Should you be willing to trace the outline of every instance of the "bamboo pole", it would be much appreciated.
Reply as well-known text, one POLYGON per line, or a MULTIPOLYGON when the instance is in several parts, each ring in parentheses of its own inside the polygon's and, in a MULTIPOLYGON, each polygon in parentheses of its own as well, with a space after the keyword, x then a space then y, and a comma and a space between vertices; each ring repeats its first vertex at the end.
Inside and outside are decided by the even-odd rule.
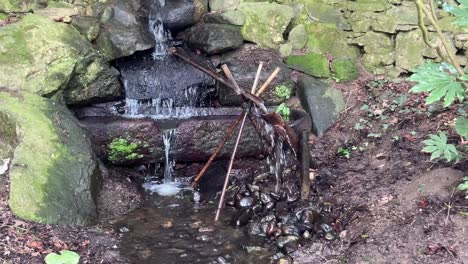
POLYGON ((211 165, 214 160, 227 141, 232 135, 237 126, 239 125, 246 111, 244 108, 241 114, 238 118, 231 126, 228 130, 224 137, 218 145, 214 152, 212 154, 207 162, 202 169, 197 175, 194 179, 192 183, 192 187, 195 187, 196 185, 206 172, 206 171, 211 165))
MULTIPOLYGON (((230 160, 223 187, 222 193, 220 199, 214 220, 217 221, 219 220, 220 213, 223 206, 226 192, 229 181, 232 168, 235 158, 242 134, 244 129, 248 111, 244 111, 241 124, 233 151, 230 160)), ((239 87, 227 65, 223 64, 222 68, 226 76, 227 76, 234 86, 239 87)))

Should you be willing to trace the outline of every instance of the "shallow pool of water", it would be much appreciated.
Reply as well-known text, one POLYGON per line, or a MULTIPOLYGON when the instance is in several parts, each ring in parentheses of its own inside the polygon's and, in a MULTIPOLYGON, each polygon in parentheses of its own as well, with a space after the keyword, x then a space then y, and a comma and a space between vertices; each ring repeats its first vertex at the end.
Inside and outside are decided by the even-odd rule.
POLYGON ((216 205, 212 204, 197 206, 193 203, 193 192, 189 190, 182 190, 177 196, 160 196, 156 193, 148 193, 145 205, 120 219, 116 222, 115 227, 122 236, 121 242, 119 247, 123 255, 127 257, 132 263, 139 264, 202 263, 254 263, 258 264, 265 263, 270 263, 271 258, 275 251, 270 245, 266 244, 264 239, 250 239, 244 232, 242 228, 236 228, 230 225, 229 221, 234 211, 229 208, 223 209, 220 221, 215 224, 214 220, 216 205))

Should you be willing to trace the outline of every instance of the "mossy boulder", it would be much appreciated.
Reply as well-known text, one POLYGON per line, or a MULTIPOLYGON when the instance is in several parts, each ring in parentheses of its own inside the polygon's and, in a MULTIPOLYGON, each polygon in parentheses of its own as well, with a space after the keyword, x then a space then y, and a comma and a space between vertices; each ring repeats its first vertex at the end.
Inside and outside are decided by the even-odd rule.
POLYGON ((1 28, 0 33, 0 86, 8 87, 12 89, 25 91, 44 96, 50 96, 61 90, 65 90, 65 98, 69 104, 81 104, 96 101, 110 100, 120 96, 121 88, 115 72, 105 63, 100 55, 94 50, 92 46, 76 29, 69 25, 55 22, 43 16, 28 14, 19 21, 1 28))
POLYGON ((96 212, 95 199, 98 191, 99 171, 95 156, 91 149, 91 145, 84 130, 78 124, 72 113, 65 107, 49 99, 26 92, 18 92, 1 87, 0 92, 0 119, 6 120, 8 124, 14 124, 13 129, 8 129, 8 134, 0 133, 0 142, 13 142, 16 146, 9 172, 10 186, 9 205, 14 214, 23 219, 43 223, 73 225, 81 225, 92 224, 96 219, 96 212))
POLYGON ((315 77, 330 77, 330 70, 329 61, 323 55, 315 53, 310 53, 305 55, 292 55, 287 58, 287 63, 288 67, 298 71, 300 71, 315 77))
POLYGON ((255 43, 262 47, 275 48, 284 41, 283 34, 294 15, 294 11, 289 5, 280 5, 275 3, 261 2, 241 3, 239 6, 239 10, 243 12, 246 16, 246 20, 241 31, 245 40, 255 43))
POLYGON ((0 2, 0 11, 9 12, 26 12, 47 6, 47 0, 3 0, 1 1, 0 2))
POLYGON ((334 77, 339 81, 349 81, 357 79, 359 76, 359 70, 355 61, 353 60, 339 59, 332 62, 332 68, 334 72, 334 77))
POLYGON ((297 88, 297 95, 301 102, 302 107, 310 114, 312 121, 312 132, 320 136, 337 120, 341 111, 343 111, 345 105, 342 93, 340 91, 326 83, 310 76, 304 76, 299 79, 296 86, 297 88))

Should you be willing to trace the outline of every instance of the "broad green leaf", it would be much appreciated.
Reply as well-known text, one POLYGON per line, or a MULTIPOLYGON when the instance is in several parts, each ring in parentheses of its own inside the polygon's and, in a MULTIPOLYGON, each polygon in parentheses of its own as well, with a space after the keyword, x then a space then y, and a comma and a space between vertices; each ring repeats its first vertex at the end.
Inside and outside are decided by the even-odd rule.
POLYGON ((464 86, 459 82, 457 80, 458 75, 453 74, 453 66, 448 64, 437 64, 432 62, 428 62, 416 68, 414 73, 408 80, 417 82, 418 84, 413 87, 410 91, 415 93, 424 92, 429 92, 429 95, 426 100, 427 105, 444 99, 444 106, 446 107, 453 103, 457 98, 461 100, 464 98, 464 86))
POLYGON ((444 132, 440 132, 439 135, 440 140, 441 138, 441 142, 446 143, 448 139, 445 133, 444 132))
POLYGON ((468 138, 468 118, 460 117, 458 117, 456 121, 455 128, 456 132, 461 136, 464 138, 468 138))
POLYGON ((463 191, 468 190, 468 181, 463 182, 465 183, 460 184, 457 188, 458 190, 463 191))
POLYGON ((424 148, 423 147, 422 152, 428 153, 431 153, 437 150, 439 148, 436 146, 428 146, 424 148))
POLYGON ((441 150, 437 150, 433 152, 430 158, 430 160, 433 160, 440 157, 442 153, 442 152, 441 150))
POLYGON ((458 1, 462 5, 458 6, 448 6, 444 8, 446 11, 451 13, 456 17, 455 24, 463 26, 468 25, 468 1, 466 0, 460 0, 458 1))
POLYGON ((45 263, 48 264, 78 264, 80 259, 80 256, 76 253, 72 251, 66 250, 62 250, 61 252, 60 250, 60 255, 55 253, 51 253, 46 256, 45 259, 45 263))

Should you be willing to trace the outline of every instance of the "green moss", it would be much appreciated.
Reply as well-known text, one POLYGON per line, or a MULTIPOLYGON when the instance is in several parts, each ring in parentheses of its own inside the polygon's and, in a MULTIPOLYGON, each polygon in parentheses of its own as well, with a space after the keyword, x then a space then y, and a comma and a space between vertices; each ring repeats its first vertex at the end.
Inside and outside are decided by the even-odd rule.
POLYGON ((88 139, 71 112, 63 106, 52 101, 33 94, 21 92, 14 95, 10 92, 0 91, 0 112, 9 118, 10 122, 14 122, 18 136, 18 144, 14 152, 13 165, 9 172, 10 184, 9 206, 16 215, 24 219, 45 223, 80 224, 91 224, 95 219, 96 214, 94 200, 98 178, 97 164, 88 139))
POLYGON ((310 53, 306 55, 295 55, 287 57, 287 65, 291 68, 303 72, 312 76, 319 77, 330 77, 330 69, 328 60, 324 56, 320 54, 314 53, 310 53))
POLYGON ((139 148, 139 144, 132 142, 131 144, 127 139, 123 138, 114 138, 110 144, 108 146, 108 157, 111 162, 116 162, 124 160, 133 160, 141 157, 142 155, 135 152, 139 148))
POLYGON ((355 61, 353 60, 335 60, 332 65, 332 67, 334 71, 334 77, 340 81, 349 81, 357 79, 359 76, 359 69, 358 69, 355 61))

